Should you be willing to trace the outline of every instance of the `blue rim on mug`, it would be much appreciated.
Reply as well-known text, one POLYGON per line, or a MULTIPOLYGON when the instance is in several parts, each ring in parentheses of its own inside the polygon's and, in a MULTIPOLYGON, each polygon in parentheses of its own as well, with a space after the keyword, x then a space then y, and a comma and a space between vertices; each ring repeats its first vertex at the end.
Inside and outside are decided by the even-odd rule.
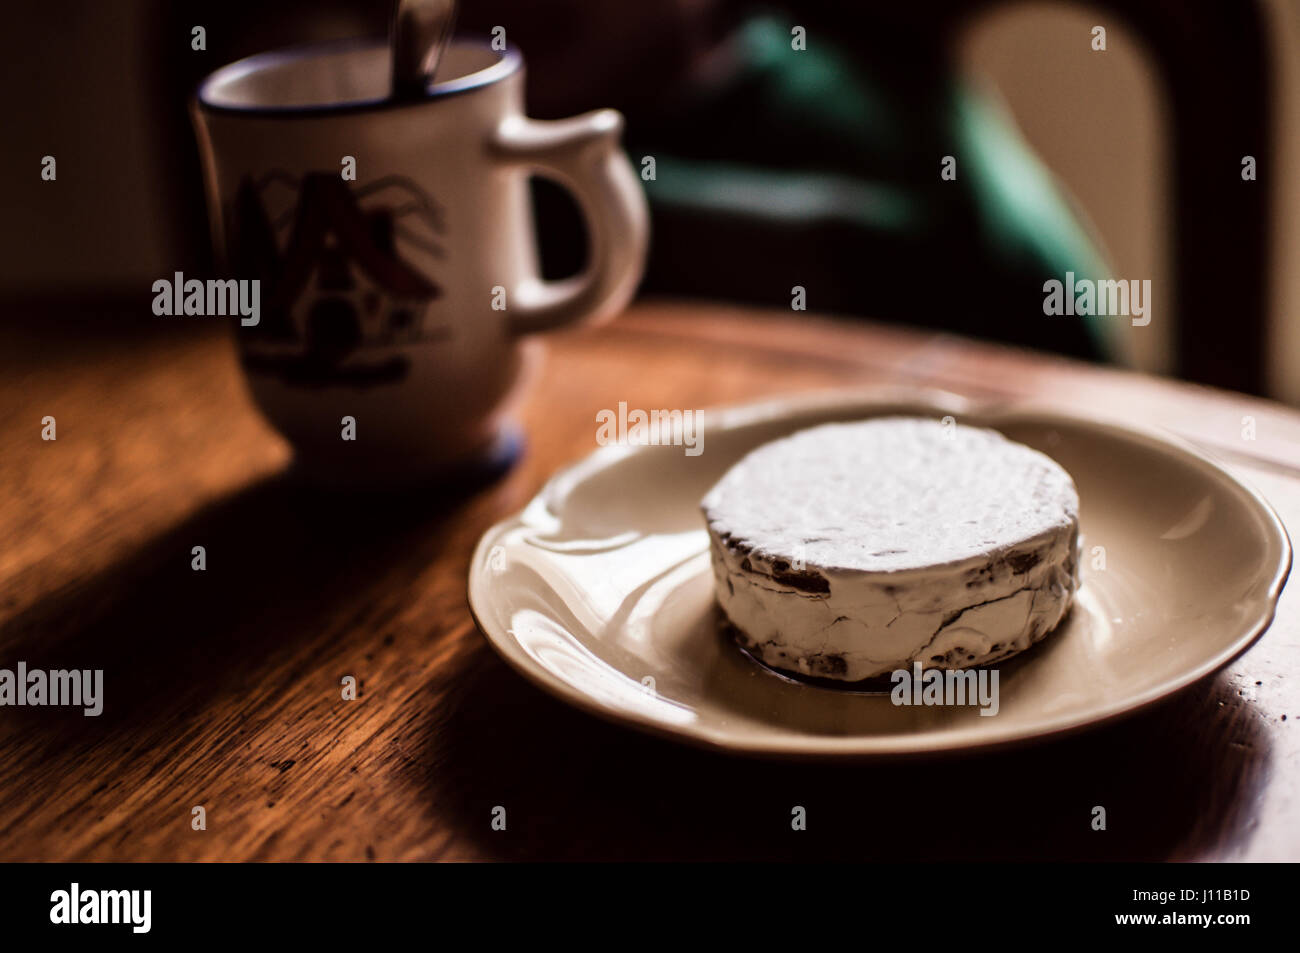
POLYGON ((346 102, 279 106, 261 105, 240 106, 212 101, 209 96, 215 86, 235 81, 251 74, 293 62, 311 59, 322 55, 388 47, 387 38, 353 38, 288 47, 251 55, 218 68, 201 81, 195 93, 195 102, 204 111, 221 114, 275 118, 317 117, 406 107, 458 95, 493 84, 517 72, 522 67, 522 55, 513 45, 502 51, 492 49, 488 41, 455 37, 451 42, 457 46, 472 46, 498 55, 496 61, 483 69, 427 87, 424 97, 414 100, 393 100, 386 97, 352 100, 346 102))

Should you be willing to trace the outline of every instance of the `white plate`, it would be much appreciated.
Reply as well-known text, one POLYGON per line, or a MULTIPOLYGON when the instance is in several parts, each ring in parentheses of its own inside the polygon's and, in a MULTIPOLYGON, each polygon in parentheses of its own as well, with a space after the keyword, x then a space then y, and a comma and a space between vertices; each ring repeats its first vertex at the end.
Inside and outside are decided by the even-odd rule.
POLYGON ((616 722, 706 747, 753 754, 805 757, 896 755, 1010 744, 1091 725, 1136 710, 1210 675, 1244 651, 1266 630, 1290 567, 1291 549, 1283 526, 1267 502, 1203 455, 1168 435, 1026 407, 975 407, 951 395, 840 392, 704 413, 702 455, 688 457, 681 446, 607 447, 556 475, 521 514, 487 531, 476 549, 469 576, 469 604, 489 642, 518 672, 557 697, 616 722), (1059 628, 1036 647, 999 665, 999 713, 989 718, 973 707, 893 706, 888 696, 854 693, 786 679, 756 664, 718 630, 706 533, 697 504, 706 491, 741 455, 763 442, 818 423, 900 413, 940 417, 991 427, 1054 458, 1073 475, 1081 500, 1082 583, 1074 608, 1059 628))

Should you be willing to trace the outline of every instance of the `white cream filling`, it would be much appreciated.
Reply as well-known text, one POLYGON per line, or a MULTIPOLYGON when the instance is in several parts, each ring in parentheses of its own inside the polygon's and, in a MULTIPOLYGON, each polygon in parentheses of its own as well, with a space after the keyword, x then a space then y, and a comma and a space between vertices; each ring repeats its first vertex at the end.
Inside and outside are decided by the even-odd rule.
POLYGON ((813 592, 773 577, 770 562, 757 555, 735 552, 715 540, 712 550, 718 603, 751 652, 774 667, 827 678, 854 681, 887 673, 919 661, 926 667, 963 668, 986 664, 1022 651, 1046 635, 1064 616, 1076 588, 1075 528, 1063 526, 1060 532, 1033 547, 1017 546, 1016 554, 1035 553, 1039 561, 1025 572, 1017 572, 1005 562, 1005 553, 990 556, 986 568, 967 565, 900 574, 812 570, 828 585, 829 592, 813 592))

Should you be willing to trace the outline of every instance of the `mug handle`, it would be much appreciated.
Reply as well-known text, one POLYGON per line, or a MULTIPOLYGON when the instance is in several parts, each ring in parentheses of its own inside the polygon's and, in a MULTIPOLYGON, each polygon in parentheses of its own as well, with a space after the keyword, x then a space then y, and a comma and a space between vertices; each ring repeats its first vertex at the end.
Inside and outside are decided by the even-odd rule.
POLYGON ((625 120, 617 110, 601 109, 565 120, 541 121, 514 114, 500 123, 490 144, 491 153, 502 162, 557 181, 571 191, 582 210, 589 237, 590 258, 586 268, 576 276, 558 281, 546 281, 538 277, 524 279, 511 292, 507 311, 511 333, 526 334, 550 330, 576 323, 596 323, 608 320, 624 308, 631 299, 642 276, 649 237, 649 212, 636 172, 619 144, 625 120))

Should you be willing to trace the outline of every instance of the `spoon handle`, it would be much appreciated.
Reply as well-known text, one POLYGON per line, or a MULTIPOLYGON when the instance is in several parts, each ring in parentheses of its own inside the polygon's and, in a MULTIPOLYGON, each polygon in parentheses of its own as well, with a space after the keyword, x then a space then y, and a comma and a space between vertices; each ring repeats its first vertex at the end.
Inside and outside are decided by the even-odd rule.
POLYGON ((392 59, 392 94, 394 99, 411 99, 423 96, 434 75, 443 50, 451 34, 456 12, 456 0, 396 0, 391 35, 392 59))

